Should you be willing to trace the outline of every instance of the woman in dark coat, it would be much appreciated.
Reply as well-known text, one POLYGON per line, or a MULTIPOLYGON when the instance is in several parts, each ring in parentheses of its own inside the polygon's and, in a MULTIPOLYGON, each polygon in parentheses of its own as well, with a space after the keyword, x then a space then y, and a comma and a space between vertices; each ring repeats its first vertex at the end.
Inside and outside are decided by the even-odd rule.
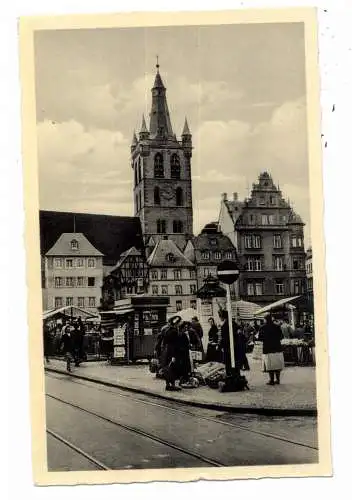
POLYGON ((206 361, 208 362, 215 361, 219 361, 219 339, 218 328, 215 323, 214 318, 210 317, 208 321, 210 325, 210 328, 208 334, 208 343, 206 357, 206 361))
POLYGON ((269 378, 268 385, 280 384, 280 375, 284 365, 283 349, 280 341, 283 339, 283 334, 280 326, 274 323, 270 314, 268 314, 265 319, 265 323, 261 329, 260 332, 259 340, 263 342, 263 371, 269 373, 269 378))
POLYGON ((51 353, 51 348, 52 342, 51 333, 49 328, 47 324, 44 325, 43 334, 43 340, 44 356, 47 363, 50 363, 49 356, 51 353))
POLYGON ((177 322, 168 321, 170 322, 162 329, 160 343, 160 368, 166 382, 165 390, 172 391, 180 390, 180 388, 176 387, 175 383, 178 377, 178 368, 176 362, 177 358, 179 358, 179 347, 180 343, 178 330, 176 324, 180 322, 180 317, 177 322))

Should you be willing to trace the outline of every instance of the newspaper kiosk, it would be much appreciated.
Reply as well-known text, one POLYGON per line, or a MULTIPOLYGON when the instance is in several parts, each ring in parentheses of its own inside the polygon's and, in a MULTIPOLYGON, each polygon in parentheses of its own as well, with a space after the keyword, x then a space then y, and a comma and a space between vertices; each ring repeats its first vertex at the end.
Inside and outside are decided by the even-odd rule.
POLYGON ((138 295, 116 301, 113 309, 108 311, 101 311, 102 323, 109 323, 109 329, 112 335, 112 346, 113 350, 111 360, 111 364, 118 364, 131 363, 143 359, 152 359, 154 352, 154 348, 158 334, 161 328, 166 322, 166 316, 169 299, 168 297, 159 297, 143 295, 138 295))

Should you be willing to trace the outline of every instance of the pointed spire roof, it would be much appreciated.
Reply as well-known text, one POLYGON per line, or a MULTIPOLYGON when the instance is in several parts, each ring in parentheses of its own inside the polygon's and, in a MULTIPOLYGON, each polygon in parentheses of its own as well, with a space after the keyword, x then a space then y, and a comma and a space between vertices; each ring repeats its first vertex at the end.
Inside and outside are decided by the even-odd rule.
POLYGON ((185 119, 184 126, 183 130, 182 135, 183 136, 191 135, 187 119, 187 116, 185 119))
POLYGON ((147 128, 145 118, 143 113, 142 119, 142 123, 140 133, 149 133, 148 129, 147 128))
POLYGON ((174 140, 174 134, 172 128, 168 107, 166 97, 166 89, 162 81, 159 71, 159 64, 157 59, 156 69, 157 69, 153 88, 152 89, 152 103, 150 115, 150 125, 149 129, 151 138, 168 138, 174 140))

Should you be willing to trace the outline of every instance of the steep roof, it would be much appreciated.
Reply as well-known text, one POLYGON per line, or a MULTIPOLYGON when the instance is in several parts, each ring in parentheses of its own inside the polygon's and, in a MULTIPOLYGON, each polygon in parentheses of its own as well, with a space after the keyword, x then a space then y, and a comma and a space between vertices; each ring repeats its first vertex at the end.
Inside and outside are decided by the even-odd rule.
POLYGON ((166 96, 166 89, 159 73, 159 64, 157 64, 157 71, 153 88, 152 89, 152 102, 150 116, 150 125, 149 129, 151 138, 174 138, 166 96))
POLYGON ((304 225, 304 224, 300 216, 292 210, 289 217, 288 222, 288 224, 291 224, 304 225))
POLYGON ((114 268, 114 270, 122 265, 122 264, 125 260, 127 258, 130 256, 136 256, 140 257, 142 254, 142 252, 134 247, 131 247, 126 251, 122 253, 119 260, 114 268))
POLYGON ((160 239, 157 243, 153 251, 148 259, 148 265, 155 267, 194 267, 194 264, 188 259, 184 255, 181 251, 173 241, 169 239, 160 239), (173 254, 174 260, 170 260, 166 257, 173 254))
POLYGON ((103 261, 104 265, 115 265, 123 252, 134 246, 138 249, 143 250, 143 243, 142 232, 139 218, 135 217, 127 217, 81 213, 50 211, 45 211, 41 210, 39 213, 40 231, 40 240, 41 256, 45 255, 63 233, 71 232, 74 228, 76 232, 83 233, 95 248, 104 254, 103 261))
POLYGON ((48 256, 71 256, 75 255, 88 256, 104 256, 101 252, 94 247, 82 233, 63 233, 51 248, 46 254, 48 256), (72 242, 78 243, 76 249, 72 248, 72 242))
POLYGON ((197 236, 192 239, 193 245, 196 251, 209 250, 215 250, 213 251, 222 250, 234 250, 235 248, 229 237, 218 231, 214 231, 212 230, 208 231, 206 226, 201 233, 197 236))

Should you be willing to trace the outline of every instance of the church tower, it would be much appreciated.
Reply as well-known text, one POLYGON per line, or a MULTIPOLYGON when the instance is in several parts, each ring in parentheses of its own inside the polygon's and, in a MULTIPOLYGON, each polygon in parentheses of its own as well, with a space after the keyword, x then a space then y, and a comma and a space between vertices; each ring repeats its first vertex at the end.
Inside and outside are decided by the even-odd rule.
POLYGON ((186 118, 180 141, 175 135, 172 128, 166 97, 166 90, 159 72, 159 63, 156 64, 157 71, 152 91, 152 103, 150 115, 149 130, 143 115, 138 138, 134 131, 131 147, 131 163, 134 173, 134 214, 140 218, 144 237, 146 245, 150 240, 155 243, 160 239, 166 236, 171 239, 183 250, 187 241, 193 234, 192 186, 191 181, 192 138, 186 118))

